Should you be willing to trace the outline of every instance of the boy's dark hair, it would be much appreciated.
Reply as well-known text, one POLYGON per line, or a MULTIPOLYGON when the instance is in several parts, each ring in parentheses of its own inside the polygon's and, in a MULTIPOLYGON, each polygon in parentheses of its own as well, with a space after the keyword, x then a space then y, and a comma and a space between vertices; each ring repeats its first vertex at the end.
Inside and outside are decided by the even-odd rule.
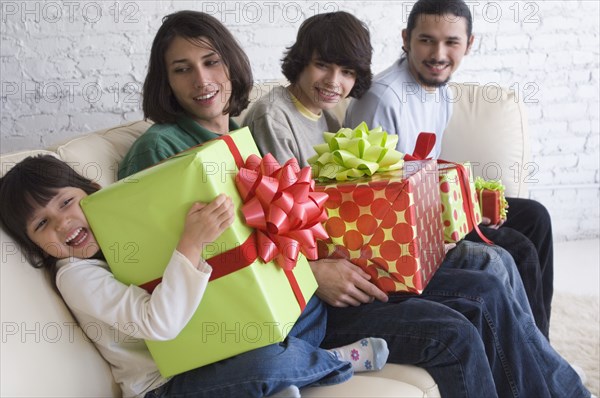
POLYGON ((194 11, 180 11, 164 17, 162 24, 155 37, 152 45, 148 69, 143 88, 143 115, 157 123, 174 123, 177 117, 185 112, 174 96, 169 84, 167 70, 165 63, 165 54, 174 38, 178 36, 193 41, 198 41, 201 36, 206 45, 210 45, 215 52, 219 54, 227 69, 227 73, 232 85, 232 92, 228 103, 223 113, 238 116, 249 104, 249 96, 253 83, 253 78, 249 59, 233 36, 225 26, 215 18, 205 13, 194 11))
POLYGON ((332 63, 355 70, 356 74, 356 82, 348 96, 359 98, 370 88, 373 75, 371 69, 372 47, 370 41, 370 34, 367 26, 355 17, 347 12, 340 11, 329 13, 319 14, 306 19, 300 26, 295 43, 287 49, 282 62, 282 72, 289 82, 293 84, 297 82, 300 74, 309 63, 315 54, 323 62, 332 63))
POLYGON ((45 206, 56 195, 58 188, 73 187, 79 188, 89 194, 96 192, 100 188, 98 184, 80 175, 64 162, 50 155, 39 155, 34 157, 28 157, 18 163, 0 179, 0 222, 8 235, 12 237, 32 266, 45 269, 54 286, 55 266, 57 259, 49 256, 28 237, 26 230, 27 223, 34 210, 38 206, 45 206))
POLYGON ((467 27, 467 38, 470 38, 472 34, 472 26, 473 24, 472 15, 466 3, 462 0, 418 0, 413 6, 409 15, 406 29, 408 38, 410 41, 411 34, 415 27, 419 16, 424 14, 429 15, 435 15, 440 16, 450 14, 459 17, 463 17, 466 19, 467 27))

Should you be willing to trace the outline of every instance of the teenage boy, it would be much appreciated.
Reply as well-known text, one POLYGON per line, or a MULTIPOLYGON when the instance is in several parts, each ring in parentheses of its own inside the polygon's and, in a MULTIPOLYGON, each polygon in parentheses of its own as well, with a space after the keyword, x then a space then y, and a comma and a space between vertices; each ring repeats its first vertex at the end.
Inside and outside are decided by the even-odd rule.
MULTIPOLYGON (((436 133, 436 144, 429 156, 435 159, 441 153, 442 135, 452 115, 452 105, 447 85, 453 72, 458 68, 463 57, 469 53, 474 39, 472 32, 472 17, 468 7, 463 0, 419 0, 413 7, 409 16, 407 26, 402 33, 404 54, 399 60, 375 77, 372 86, 360 99, 351 102, 346 112, 345 125, 353 127, 364 120, 369 126, 382 126, 388 133, 399 134, 397 149, 404 153, 413 153, 418 134, 424 131, 436 133)), ((484 234, 497 244, 508 250, 514 258, 525 286, 536 323, 545 336, 549 336, 549 323, 553 290, 553 248, 550 216, 544 206, 534 200, 507 197, 509 208, 508 217, 503 224, 481 228, 484 234), (528 249, 532 242, 535 248, 535 254, 528 249)), ((465 239, 475 241, 481 241, 473 231, 465 239)))
MULTIPOLYGON (((332 346, 365 334, 382 337, 388 342, 390 362, 414 364, 426 368, 436 381, 443 397, 567 396, 590 397, 575 372, 555 352, 535 325, 522 284, 510 255, 501 248, 462 241, 449 253, 421 296, 387 295, 369 282, 369 275, 348 261, 341 259, 324 259, 310 262, 319 285, 317 295, 329 304, 327 329, 324 346, 332 346), (560 372, 560 381, 552 376, 560 372), (527 344, 515 343, 527 339, 527 344)), ((282 71, 290 83, 288 87, 279 87, 253 105, 242 124, 249 126, 262 153, 271 153, 282 163, 293 157, 299 159, 301 166, 306 166, 306 160, 315 153, 311 145, 323 142, 323 131, 336 131, 339 126, 329 111, 345 96, 360 97, 369 86, 372 77, 370 67, 372 51, 368 29, 352 15, 343 12, 316 15, 306 20, 300 27, 296 41, 288 50, 283 60, 282 71)))

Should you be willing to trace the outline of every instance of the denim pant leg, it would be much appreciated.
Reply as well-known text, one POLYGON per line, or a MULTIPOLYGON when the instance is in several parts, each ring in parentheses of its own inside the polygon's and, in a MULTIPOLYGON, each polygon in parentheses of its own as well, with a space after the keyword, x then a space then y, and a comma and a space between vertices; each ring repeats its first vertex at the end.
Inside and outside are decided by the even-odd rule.
POLYGON ((185 396, 196 397, 261 397, 271 395, 291 385, 295 385, 300 388, 310 385, 326 385, 340 383, 350 378, 353 373, 351 363, 337 360, 334 355, 318 347, 325 333, 326 319, 326 306, 315 296, 307 304, 305 309, 283 343, 275 344, 260 348, 175 376, 164 386, 149 394, 153 397, 181 397, 185 396))
POLYGON ((318 348, 325 337, 327 321, 327 306, 315 295, 313 295, 300 316, 290 331, 288 336, 292 336, 305 341, 318 348))
POLYGON ((496 397, 494 382, 486 357, 485 349, 476 329, 464 316, 445 305, 428 300, 425 296, 393 295, 388 303, 376 302, 355 307, 340 308, 328 306, 328 317, 327 334, 322 346, 330 348, 345 345, 368 336, 384 338, 387 342, 390 351, 388 362, 402 364, 412 364, 426 369, 436 382, 443 397, 462 398, 496 397))
POLYGON ((517 231, 528 237, 536 249, 538 255, 542 281, 543 299, 546 314, 549 322, 551 311, 551 305, 553 294, 553 235, 552 231, 551 218, 547 209, 540 203, 531 199, 517 198, 506 198, 510 209, 507 215, 507 219, 502 228, 508 227, 517 231))
MULTIPOLYGON (((532 242, 523 234, 513 229, 504 226, 498 230, 481 226, 480 228, 486 237, 492 240, 495 245, 503 248, 512 256, 516 264, 517 269, 524 284, 526 294, 534 316, 536 323, 544 335, 548 338, 549 332, 549 326, 548 317, 549 317, 544 300, 544 284, 542 278, 542 272, 540 267, 540 263, 536 249, 532 242)), ((482 242, 476 233, 472 232, 465 237, 465 241, 482 242)))
POLYGON ((441 267, 447 268, 474 270, 480 270, 492 275, 499 279, 507 291, 512 292, 517 302, 525 312, 531 313, 532 311, 523 282, 512 257, 505 249, 496 245, 490 245, 466 241, 463 240, 457 244, 456 248, 452 249, 447 255, 441 267))
POLYGON ((535 325, 530 309, 522 303, 525 296, 523 285, 520 278, 512 278, 502 273, 515 268, 511 258, 504 250, 497 248, 499 255, 487 257, 489 267, 482 267, 483 271, 443 267, 437 272, 425 291, 431 300, 437 300, 455 309, 465 315, 478 329, 484 342, 498 391, 499 396, 544 397, 589 397, 590 393, 585 389, 577 375, 568 364, 551 346, 535 325), (498 262, 505 262, 507 267, 497 266, 498 262), (455 279, 454 285, 446 280, 455 279))
MULTIPOLYGON (((489 366, 492 372, 498 396, 503 397, 518 397, 523 372, 528 373, 529 368, 536 370, 535 366, 527 367, 523 366, 529 359, 524 359, 519 355, 521 347, 513 351, 519 344, 518 334, 511 334, 514 330, 501 322, 503 314, 497 314, 496 311, 503 312, 503 308, 489 310, 486 306, 481 287, 486 290, 485 297, 494 303, 496 297, 500 296, 504 288, 496 277, 483 271, 460 269, 443 268, 438 271, 424 292, 430 300, 439 302, 463 314, 475 327, 478 331, 479 339, 483 342, 489 366)), ((541 397, 546 396, 542 391, 546 388, 543 383, 537 386, 541 397)), ((541 379, 536 373, 531 373, 530 378, 541 379)), ((509 324, 513 322, 512 318, 508 320, 509 324)))

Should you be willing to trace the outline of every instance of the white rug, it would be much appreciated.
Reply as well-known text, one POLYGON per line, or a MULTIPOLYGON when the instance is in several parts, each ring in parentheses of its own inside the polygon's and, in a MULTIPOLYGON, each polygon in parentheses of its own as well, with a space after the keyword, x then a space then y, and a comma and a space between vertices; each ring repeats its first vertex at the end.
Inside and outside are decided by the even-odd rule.
POLYGON ((600 396, 600 334, 599 297, 595 295, 578 295, 555 290, 553 302, 550 332, 550 340, 553 347, 571 364, 579 365, 585 372, 587 379, 586 386, 595 396, 600 396))

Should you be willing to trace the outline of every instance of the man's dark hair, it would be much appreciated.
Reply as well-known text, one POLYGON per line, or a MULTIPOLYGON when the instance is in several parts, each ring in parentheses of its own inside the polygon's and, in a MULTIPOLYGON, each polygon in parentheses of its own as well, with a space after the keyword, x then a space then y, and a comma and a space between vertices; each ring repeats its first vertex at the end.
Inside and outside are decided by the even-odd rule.
POLYGON ((473 24, 472 15, 466 3, 462 0, 418 0, 413 6, 409 15, 406 29, 408 38, 410 41, 411 34, 417 23, 419 16, 424 14, 429 15, 435 15, 440 16, 450 14, 459 17, 465 17, 467 24, 467 37, 470 38, 472 34, 472 26, 473 24))
POLYGON ((249 96, 253 83, 252 71, 248 57, 230 32, 220 21, 206 13, 194 11, 180 11, 164 17, 162 24, 153 41, 147 73, 143 88, 143 115, 157 123, 173 123, 184 111, 173 94, 168 81, 168 75, 164 57, 167 50, 175 37, 180 37, 210 46, 222 59, 227 69, 227 74, 232 84, 232 92, 228 103, 224 110, 224 114, 235 116, 239 115, 249 104, 249 96))
POLYGON ((287 49, 282 62, 282 72, 289 82, 293 84, 297 82, 300 74, 311 61, 314 55, 324 62, 346 67, 356 72, 356 82, 348 96, 359 98, 370 88, 373 75, 371 69, 372 47, 370 41, 370 34, 367 26, 355 17, 347 12, 340 11, 330 13, 318 14, 307 19, 300 26, 295 43, 287 49))

